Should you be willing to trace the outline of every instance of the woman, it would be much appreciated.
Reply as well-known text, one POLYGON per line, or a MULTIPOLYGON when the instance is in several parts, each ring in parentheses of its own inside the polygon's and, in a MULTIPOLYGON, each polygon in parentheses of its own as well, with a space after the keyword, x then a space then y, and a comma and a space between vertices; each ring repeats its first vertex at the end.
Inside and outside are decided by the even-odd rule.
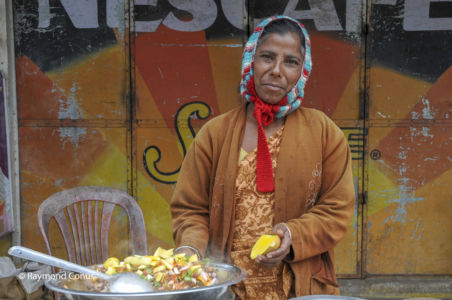
POLYGON ((249 275, 244 281, 232 288, 239 299, 285 299, 289 297, 313 294, 339 294, 334 268, 333 248, 344 235, 353 213, 354 205, 354 191, 349 147, 341 130, 326 116, 318 110, 299 107, 304 95, 303 90, 311 69, 310 44, 308 34, 302 25, 295 20, 284 16, 268 18, 257 27, 247 43, 243 52, 241 93, 247 103, 211 120, 201 128, 185 157, 171 203, 175 241, 181 251, 191 253, 198 252, 206 256, 228 261, 243 268, 249 275), (273 231, 281 237, 281 248, 253 260, 250 259, 250 251, 259 236, 273 231))

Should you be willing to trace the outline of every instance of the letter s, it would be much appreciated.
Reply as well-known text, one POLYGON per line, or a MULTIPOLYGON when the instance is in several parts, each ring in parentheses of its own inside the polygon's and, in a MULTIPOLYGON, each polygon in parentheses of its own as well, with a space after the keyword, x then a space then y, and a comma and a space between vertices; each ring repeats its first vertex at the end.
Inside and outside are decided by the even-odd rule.
POLYGON ((168 0, 169 3, 176 8, 182 10, 189 12, 194 18, 190 21, 182 21, 177 18, 171 11, 163 22, 164 25, 174 30, 188 32, 201 31, 206 29, 214 23, 217 16, 217 6, 213 0, 168 0))

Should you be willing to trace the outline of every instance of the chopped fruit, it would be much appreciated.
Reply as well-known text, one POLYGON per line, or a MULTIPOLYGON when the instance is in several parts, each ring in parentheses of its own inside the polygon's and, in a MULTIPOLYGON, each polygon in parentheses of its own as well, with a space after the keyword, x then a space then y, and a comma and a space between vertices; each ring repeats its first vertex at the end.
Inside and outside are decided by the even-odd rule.
POLYGON ((160 272, 156 274, 155 281, 160 282, 163 277, 163 273, 160 272))
POLYGON ((114 257, 112 257, 108 258, 103 264, 104 268, 108 269, 110 267, 115 267, 120 265, 120 262, 118 258, 114 257))
POLYGON ((154 255, 155 256, 159 256, 163 258, 167 258, 173 255, 173 253, 174 249, 165 250, 165 249, 158 247, 155 252, 154 255))
POLYGON ((150 281, 153 286, 156 290, 174 290, 199 287, 211 285, 217 282, 215 271, 209 266, 209 260, 200 260, 196 254, 189 256, 183 253, 178 254, 174 254, 173 249, 166 250, 162 248, 157 248, 153 255, 149 255, 145 256, 137 255, 128 256, 122 261, 115 257, 111 257, 106 260, 103 265, 98 266, 98 270, 109 275, 114 275, 124 272, 132 272, 137 274, 142 278, 150 281))
POLYGON ((113 275, 117 273, 116 269, 113 267, 108 267, 106 272, 104 272, 108 275, 113 275))
POLYGON ((190 256, 188 261, 192 263, 195 262, 197 262, 199 260, 197 254, 194 254, 190 256))
POLYGON ((251 259, 255 259, 260 255, 264 255, 279 248, 280 246, 281 241, 278 235, 268 235, 264 234, 259 238, 253 247, 250 255, 251 259))
POLYGON ((159 265, 161 266, 156 267, 153 269, 153 273, 155 273, 160 272, 165 270, 167 268, 163 265, 159 265))
POLYGON ((173 263, 171 263, 166 260, 161 260, 162 264, 169 270, 173 268, 173 263))

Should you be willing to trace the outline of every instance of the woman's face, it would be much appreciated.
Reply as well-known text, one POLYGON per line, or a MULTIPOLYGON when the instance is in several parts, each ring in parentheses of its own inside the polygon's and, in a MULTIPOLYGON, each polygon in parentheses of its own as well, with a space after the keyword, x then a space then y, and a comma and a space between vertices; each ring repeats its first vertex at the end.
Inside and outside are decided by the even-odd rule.
POLYGON ((293 88, 300 78, 303 60, 303 56, 301 52, 301 46, 299 37, 294 33, 289 32, 282 35, 276 33, 272 33, 264 37, 256 50, 254 61, 254 75, 255 89, 258 96, 265 102, 269 104, 276 104, 293 88))

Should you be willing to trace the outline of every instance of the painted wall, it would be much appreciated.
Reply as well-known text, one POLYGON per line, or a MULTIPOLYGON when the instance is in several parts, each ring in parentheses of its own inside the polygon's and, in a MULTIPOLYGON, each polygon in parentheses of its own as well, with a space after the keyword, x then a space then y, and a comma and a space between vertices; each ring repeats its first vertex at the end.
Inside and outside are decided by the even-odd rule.
POLYGON ((366 272, 372 274, 452 274, 452 186, 450 181, 452 162, 452 88, 450 84, 452 77, 452 55, 447 54, 452 44, 452 2, 417 1, 389 1, 384 5, 372 5, 371 10, 367 57, 368 105, 368 159, 365 172, 369 203, 365 207, 365 228, 366 272))
MULTIPOLYGON (((336 248, 338 273, 345 277, 360 277, 369 274, 452 274, 452 247, 451 220, 452 192, 450 180, 452 162, 451 97, 452 56, 444 52, 452 43, 452 7, 449 2, 380 0, 376 1, 269 1, 217 0, 169 1, 79 0, 16 0, 15 5, 16 63, 18 97, 23 244, 43 251, 44 247, 36 222, 37 209, 45 198, 60 190, 83 185, 103 185, 126 190, 136 198, 145 215, 150 249, 160 246, 172 247, 171 220, 168 205, 183 157, 197 131, 208 120, 240 104, 238 92, 242 46, 250 29, 262 18, 282 13, 302 20, 310 32, 312 43, 313 71, 307 87, 304 105, 325 111, 343 130, 351 146, 357 199, 355 214, 346 237, 336 248)), ((127 232, 117 230, 111 239, 114 244, 127 239, 127 232)), ((55 233, 55 253, 65 256, 61 243, 55 233)), ((124 217, 119 211, 114 217, 117 222, 124 222, 124 217)), ((123 247, 116 247, 114 251, 124 251, 123 247)))
POLYGON ((12 231, 12 201, 10 193, 9 166, 8 144, 7 140, 8 124, 8 117, 6 113, 5 94, 4 80, 2 75, 0 73, 0 238, 4 237, 12 231))

